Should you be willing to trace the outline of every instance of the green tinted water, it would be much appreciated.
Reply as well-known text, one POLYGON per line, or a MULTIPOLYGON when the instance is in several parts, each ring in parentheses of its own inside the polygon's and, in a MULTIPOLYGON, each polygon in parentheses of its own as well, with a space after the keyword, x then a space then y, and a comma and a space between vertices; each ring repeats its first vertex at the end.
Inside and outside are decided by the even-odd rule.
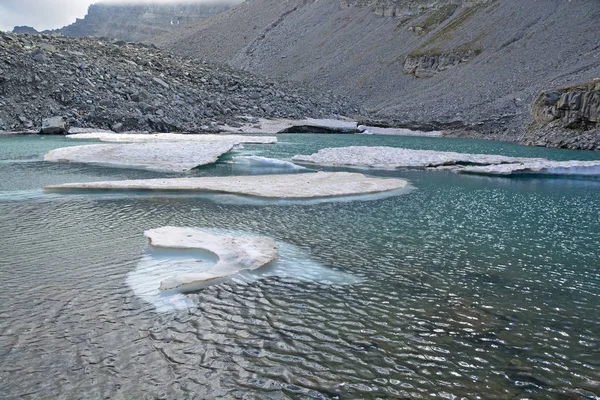
MULTIPOLYGON (((369 201, 287 205, 235 203, 222 204, 217 198, 155 194, 106 196, 100 193, 76 195, 45 194, 38 189, 45 184, 80 181, 175 176, 153 172, 42 162, 43 152, 75 142, 62 138, 0 137, 0 274, 4 284, 0 298, 0 397, 131 398, 432 398, 594 398, 600 395, 600 261, 600 180, 538 177, 490 178, 429 171, 366 171, 362 172, 408 179, 416 189, 403 195, 369 201), (321 267, 359 278, 359 283, 338 286, 286 276, 268 276, 257 280, 226 283, 188 296, 192 308, 162 312, 136 295, 126 281, 144 256, 144 230, 165 225, 194 226, 265 234, 301 250, 295 257, 306 257, 321 267)), ((494 142, 431 138, 322 135, 281 135, 277 145, 246 146, 236 154, 286 159, 298 153, 308 154, 326 146, 376 145, 563 159, 600 159, 600 154, 524 147, 494 142)), ((227 157, 218 165, 193 171, 194 176, 252 172, 252 167, 234 168, 227 157)))

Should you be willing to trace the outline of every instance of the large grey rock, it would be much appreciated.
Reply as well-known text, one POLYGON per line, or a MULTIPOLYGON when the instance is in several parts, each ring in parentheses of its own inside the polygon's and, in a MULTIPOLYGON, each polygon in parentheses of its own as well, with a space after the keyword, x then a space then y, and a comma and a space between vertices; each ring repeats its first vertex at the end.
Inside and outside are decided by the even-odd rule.
POLYGON ((41 133, 48 134, 64 134, 68 131, 66 121, 61 117, 52 117, 50 118, 43 118, 42 123, 41 133))

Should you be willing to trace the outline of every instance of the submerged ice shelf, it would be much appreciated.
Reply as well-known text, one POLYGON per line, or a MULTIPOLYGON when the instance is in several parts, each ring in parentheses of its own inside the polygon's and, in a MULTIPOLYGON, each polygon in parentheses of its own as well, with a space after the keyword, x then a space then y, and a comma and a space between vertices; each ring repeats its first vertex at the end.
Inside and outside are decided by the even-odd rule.
POLYGON ((339 172, 318 172, 314 173, 270 175, 238 176, 183 178, 135 180, 77 183, 48 186, 44 189, 53 190, 89 189, 137 190, 190 191, 228 193, 265 198, 290 199, 304 199, 359 195, 392 191, 404 188, 408 183, 401 179, 372 177, 357 173, 339 172))
POLYGON ((556 161, 540 158, 512 157, 497 155, 460 153, 425 150, 416 150, 403 148, 354 146, 355 147, 329 148, 323 149, 311 155, 296 155, 291 159, 295 162, 332 166, 366 167, 387 169, 404 168, 424 168, 445 169, 463 173, 494 175, 529 174, 575 175, 594 176, 600 176, 600 161, 556 161))
MULTIPOLYGON (((191 242, 191 246, 167 247, 148 246, 135 269, 128 274, 127 282, 137 296, 151 304, 160 312, 185 309, 195 306, 194 300, 182 292, 200 289, 223 282, 231 282, 235 284, 248 284, 260 279, 277 277, 296 282, 314 282, 326 285, 344 285, 360 283, 361 278, 323 266, 316 262, 303 250, 288 243, 269 240, 269 245, 274 244, 278 247, 278 255, 275 259, 259 268, 252 270, 242 270, 229 276, 210 282, 200 283, 193 287, 161 291, 159 285, 174 276, 184 277, 189 275, 206 273, 214 270, 219 260, 215 254, 204 251, 191 242)), ((186 232, 182 240, 184 244, 189 239, 187 235, 200 233, 220 237, 247 238, 248 242, 259 238, 246 232, 211 228, 168 228, 177 230, 181 233, 186 232)), ((181 235, 175 232, 177 237, 181 235)))
POLYGON ((242 165, 251 167, 256 170, 266 170, 270 169, 279 170, 294 170, 298 171, 303 170, 307 170, 307 168, 293 163, 289 161, 287 161, 259 156, 249 155, 251 156, 236 156, 232 158, 233 162, 238 165, 242 165))
POLYGON ((266 265, 277 257, 278 251, 278 246, 272 239, 258 236, 226 236, 216 235, 198 229, 173 227, 163 227, 143 232, 149 240, 151 245, 155 247, 174 249, 203 250, 214 254, 217 258, 216 264, 206 271, 175 275, 160 282, 160 291, 176 289, 182 291, 195 290, 218 282, 244 270, 251 271, 266 265))

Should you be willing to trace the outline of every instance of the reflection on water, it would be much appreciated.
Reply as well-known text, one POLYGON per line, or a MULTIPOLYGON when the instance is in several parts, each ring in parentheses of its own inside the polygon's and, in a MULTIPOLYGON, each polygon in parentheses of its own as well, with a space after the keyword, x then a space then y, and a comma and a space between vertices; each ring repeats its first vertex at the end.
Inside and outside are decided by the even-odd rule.
MULTIPOLYGON (((597 180, 543 178, 488 178, 427 171, 372 171, 368 174, 407 178, 417 189, 403 195, 362 201, 310 204, 225 204, 199 196, 114 196, 94 193, 71 195, 44 194, 10 200, 16 191, 37 191, 47 183, 168 176, 144 171, 122 171, 97 167, 34 162, 0 164, 0 275, 0 397, 5 398, 291 398, 352 399, 457 397, 495 399, 519 398, 592 399, 600 395, 600 281, 598 253, 600 191, 597 180), (282 258, 290 262, 276 273, 255 279, 239 278, 186 296, 186 308, 159 313, 153 303, 140 298, 128 283, 140 268, 185 268, 192 260, 169 254, 146 253, 143 231, 165 225, 206 227, 269 236, 295 250, 282 258), (348 286, 324 281, 325 272, 361 280, 348 286)), ((285 159, 335 144, 372 144, 373 137, 285 135, 274 146, 246 146, 240 154, 285 159)), ((383 144, 430 146, 455 151, 460 142, 479 153, 503 145, 485 142, 386 137, 383 144)), ((12 139, 10 160, 32 157, 33 137, 12 139)), ((511 155, 567 157, 574 153, 506 146, 511 155)), ((193 172, 198 176, 231 174, 230 165, 225 163, 193 172)), ((64 138, 47 138, 45 149, 62 146, 64 138)))

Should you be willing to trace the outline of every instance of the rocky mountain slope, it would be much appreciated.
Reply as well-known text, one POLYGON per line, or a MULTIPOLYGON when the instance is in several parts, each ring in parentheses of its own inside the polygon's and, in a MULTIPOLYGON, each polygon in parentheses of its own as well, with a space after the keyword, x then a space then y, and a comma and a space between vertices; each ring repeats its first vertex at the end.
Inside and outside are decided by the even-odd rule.
MULTIPOLYGON (((58 33, 68 36, 78 37, 89 36, 114 38, 127 41, 146 42, 151 41, 155 36, 163 34, 185 25, 192 24, 225 11, 240 0, 216 0, 212 2, 185 2, 168 4, 154 3, 112 4, 98 3, 90 5, 86 16, 70 25, 51 31, 46 31, 42 33, 58 33)), ((28 27, 15 27, 13 33, 36 33, 35 29, 28 27)))
POLYGON ((219 131, 223 125, 238 126, 240 122, 253 122, 260 116, 297 118, 335 116, 352 110, 359 111, 349 101, 334 95, 328 95, 276 81, 257 77, 237 70, 191 59, 183 59, 142 44, 127 44, 121 41, 86 38, 70 38, 54 35, 22 35, 0 32, 0 130, 39 130, 42 118, 59 117, 72 126, 103 128, 118 131, 130 130, 199 132, 219 131))
MULTIPOLYGON (((218 60, 254 73, 313 84, 358 99, 375 118, 405 126, 434 127, 463 127, 471 135, 527 142, 526 127, 535 122, 529 108, 542 91, 590 82, 600 77, 600 6, 597 0, 564 1, 478 0, 249 0, 224 13, 159 38, 156 44, 170 51, 218 60)), ((594 129, 593 124, 565 129, 563 134, 576 136, 594 129)), ((541 142, 549 145, 578 147, 578 141, 558 141, 550 139, 541 142)))

